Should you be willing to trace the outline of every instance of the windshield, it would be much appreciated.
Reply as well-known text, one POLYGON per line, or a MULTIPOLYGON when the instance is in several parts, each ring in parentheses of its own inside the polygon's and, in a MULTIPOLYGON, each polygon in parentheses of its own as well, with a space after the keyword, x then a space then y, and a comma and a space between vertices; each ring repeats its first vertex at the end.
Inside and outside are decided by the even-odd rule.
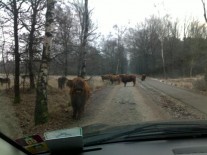
MULTIPOLYGON (((43 137, 45 132, 76 127, 83 127, 83 133, 101 135, 105 129, 111 128, 115 131, 121 127, 131 132, 132 126, 152 122, 162 124, 162 122, 168 123, 177 121, 188 122, 207 119, 207 35, 206 0, 147 0, 143 1, 133 0, 59 0, 55 1, 39 0, 26 1, 22 0, 0 0, 0 7, 0 131, 14 140, 25 136, 37 134, 43 137)), ((154 130, 149 129, 153 132, 159 132, 154 130)))

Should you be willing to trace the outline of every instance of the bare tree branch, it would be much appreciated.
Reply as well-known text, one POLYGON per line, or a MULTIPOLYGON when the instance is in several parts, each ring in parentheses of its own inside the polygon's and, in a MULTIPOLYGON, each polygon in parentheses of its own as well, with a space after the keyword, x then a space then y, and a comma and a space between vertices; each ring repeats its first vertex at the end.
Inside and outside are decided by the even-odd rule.
POLYGON ((204 14, 205 21, 207 22, 206 9, 204 0, 201 0, 202 4, 203 4, 204 14))
POLYGON ((20 17, 19 21, 20 20, 24 28, 25 27, 27 30, 28 31, 30 32, 30 28, 28 27, 28 23, 27 25, 20 17))
POLYGON ((13 12, 13 10, 12 9, 8 7, 8 5, 3 2, 1 1, 3 0, 0 0, 0 8, 5 8, 11 12, 13 12))

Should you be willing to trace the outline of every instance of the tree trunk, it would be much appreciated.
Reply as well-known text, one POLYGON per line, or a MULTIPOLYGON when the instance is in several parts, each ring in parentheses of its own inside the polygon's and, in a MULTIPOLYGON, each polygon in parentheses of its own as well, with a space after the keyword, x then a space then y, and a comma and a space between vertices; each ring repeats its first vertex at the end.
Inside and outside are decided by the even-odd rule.
MULTIPOLYGON (((206 12, 206 8, 204 0, 201 0, 203 5, 204 13, 204 18, 207 24, 207 17, 206 12)), ((206 82, 206 83, 207 84, 207 64, 205 64, 205 69, 204 78, 206 82)), ((206 87, 207 87, 207 85, 206 84, 206 87)))
POLYGON ((162 59, 163 71, 163 75, 166 80, 166 75, 165 64, 164 51, 163 39, 162 41, 161 39, 161 55, 162 59))
POLYGON ((118 58, 116 69, 116 74, 120 73, 119 72, 119 66, 120 62, 118 58))
POLYGON ((68 55, 67 50, 68 50, 66 45, 66 48, 64 52, 65 52, 65 57, 64 70, 64 76, 66 77, 68 74, 68 55))
POLYGON ((193 72, 194 60, 195 59, 192 59, 190 65, 190 77, 192 77, 193 72))
POLYGON ((14 22, 14 32, 15 48, 14 54, 15 56, 15 71, 14 86, 14 92, 15 96, 14 99, 14 103, 20 103, 20 95, 19 82, 19 78, 20 66, 19 68, 20 62, 19 46, 18 30, 18 10, 16 4, 16 0, 13 0, 14 22))
POLYGON ((89 24, 88 17, 89 19, 88 14, 88 0, 85 0, 85 5, 84 20, 83 18, 84 23, 83 30, 84 28, 83 33, 84 33, 83 36, 83 41, 81 47, 81 60, 82 58, 81 62, 82 60, 81 67, 81 71, 80 75, 83 79, 85 77, 86 73, 86 57, 87 51, 86 53, 86 48, 88 33, 88 28, 89 24))
POLYGON ((54 9, 55 0, 47 0, 47 10, 46 15, 45 34, 44 43, 43 48, 42 59, 39 72, 37 84, 36 95, 35 117, 35 124, 42 124, 47 122, 48 120, 48 112, 47 101, 48 103, 47 96, 47 88, 48 72, 49 64, 48 66, 51 50, 53 33, 54 9))
POLYGON ((2 27, 2 36, 3 40, 2 49, 2 60, 4 72, 5 73, 7 78, 8 78, 9 74, 7 71, 4 57, 4 53, 5 41, 4 33, 3 26, 2 27))
POLYGON ((206 88, 207 86, 207 65, 205 68, 204 79, 206 82, 206 88))
POLYGON ((33 66, 33 48, 34 36, 36 21, 36 12, 33 10, 34 11, 32 17, 32 22, 31 29, 29 37, 29 59, 28 68, 29 72, 30 84, 30 89, 34 89, 35 87, 34 77, 33 66))

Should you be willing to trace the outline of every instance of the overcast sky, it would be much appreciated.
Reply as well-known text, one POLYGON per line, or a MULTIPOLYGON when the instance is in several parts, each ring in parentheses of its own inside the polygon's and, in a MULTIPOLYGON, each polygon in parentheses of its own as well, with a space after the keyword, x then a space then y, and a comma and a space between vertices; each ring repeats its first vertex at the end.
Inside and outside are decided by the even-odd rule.
POLYGON ((118 24, 116 25, 123 26, 132 27, 137 23, 141 22, 142 21, 146 18, 153 14, 162 16, 164 14, 170 14, 173 19, 179 18, 180 21, 184 21, 185 17, 187 19, 191 17, 197 18, 202 22, 204 22, 203 11, 201 0, 88 0, 89 4, 89 7, 94 9, 93 12, 93 18, 98 25, 99 29, 97 29, 103 33, 103 34, 107 34, 111 31, 113 30, 113 25, 118 24))

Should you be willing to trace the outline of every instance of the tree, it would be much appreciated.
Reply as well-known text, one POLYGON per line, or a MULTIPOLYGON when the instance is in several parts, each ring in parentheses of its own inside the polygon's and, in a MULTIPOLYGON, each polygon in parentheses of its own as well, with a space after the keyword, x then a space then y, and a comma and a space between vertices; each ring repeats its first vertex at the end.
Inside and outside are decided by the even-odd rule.
POLYGON ((43 22, 42 24, 41 15, 41 11, 43 11, 45 7, 45 0, 34 0, 30 1, 27 2, 29 2, 29 6, 31 6, 31 10, 30 8, 23 14, 21 14, 21 16, 20 20, 22 24, 26 29, 29 33, 28 40, 28 52, 29 58, 28 63, 28 67, 30 82, 30 89, 34 89, 35 88, 34 75, 34 68, 33 70, 34 62, 35 44, 35 37, 37 37, 37 33, 38 29, 42 28, 43 22))
POLYGON ((111 73, 115 74, 116 73, 117 63, 117 56, 116 58, 117 54, 116 52, 117 46, 117 40, 113 38, 112 39, 110 35, 106 38, 108 39, 103 39, 102 42, 102 51, 101 49, 103 60, 102 65, 104 66, 103 71, 103 73, 111 73))
POLYGON ((199 59, 200 55, 202 51, 200 47, 201 47, 202 39, 202 38, 206 38, 206 28, 204 24, 202 26, 199 22, 195 20, 191 22, 189 27, 188 28, 188 36, 187 40, 189 41, 189 49, 188 56, 187 56, 190 68, 189 69, 189 74, 191 78, 193 74, 193 70, 197 63, 199 59))
POLYGON ((81 28, 82 28, 81 32, 82 32, 81 34, 82 38, 81 36, 80 52, 80 67, 81 65, 80 69, 78 77, 79 76, 83 78, 85 77, 86 73, 86 53, 87 55, 86 48, 88 36, 89 22, 88 2, 88 0, 85 0, 84 11, 83 16, 83 20, 81 24, 81 28))
POLYGON ((116 25, 115 25, 112 27, 116 30, 117 40, 117 61, 116 70, 116 74, 121 73, 123 74, 124 70, 124 68, 126 65, 126 55, 123 43, 123 36, 126 31, 126 28, 121 28, 116 25))
POLYGON ((153 72, 159 72, 161 66, 160 47, 159 35, 157 33, 157 19, 154 17, 150 17, 152 18, 147 19, 142 23, 141 23, 134 28, 129 29, 129 30, 126 36, 127 47, 130 54, 130 65, 131 71, 140 74, 153 74, 153 72))
POLYGON ((57 50, 55 50, 56 60, 61 63, 60 64, 61 68, 63 68, 63 75, 66 76, 68 75, 69 59, 68 55, 69 56, 72 57, 71 55, 73 50, 73 46, 75 41, 72 39, 76 37, 75 34, 75 29, 74 25, 75 25, 72 11, 71 10, 71 6, 69 5, 65 5, 61 7, 59 4, 55 10, 56 17, 55 15, 56 29, 56 30, 54 42, 54 47, 56 48, 57 46, 57 50), (65 61, 62 61, 63 60, 65 61))
POLYGON ((37 84, 36 95, 35 115, 35 124, 42 124, 47 122, 48 120, 48 109, 47 102, 48 104, 47 95, 47 88, 48 72, 50 56, 52 44, 53 33, 54 25, 53 26, 54 18, 54 10, 55 0, 47 0, 47 10, 46 14, 45 33, 44 43, 43 46, 42 59, 39 72, 37 84))
POLYGON ((86 47, 88 46, 89 42, 93 41, 96 37, 97 38, 95 31, 97 28, 93 23, 91 19, 92 10, 88 10, 88 0, 84 0, 84 4, 78 1, 72 4, 74 8, 76 16, 79 17, 75 20, 77 20, 77 30, 78 38, 79 40, 77 41, 79 46, 78 51, 75 52, 77 52, 79 57, 78 60, 78 76, 84 77, 86 74, 86 61, 87 49, 86 47))
POLYGON ((9 73, 6 68, 6 65, 4 53, 5 49, 5 41, 6 43, 4 33, 4 28, 2 24, 1 23, 1 27, 2 33, 1 33, 3 41, 2 39, 2 42, 1 47, 2 61, 4 73, 5 73, 7 78, 8 78, 9 74, 9 73))
POLYGON ((13 28, 14 44, 14 48, 15 66, 15 70, 14 87, 14 103, 20 103, 20 94, 19 83, 20 65, 20 61, 19 44, 19 38, 18 34, 19 30, 19 14, 24 10, 20 10, 22 9, 22 4, 27 0, 10 0, 5 3, 1 0, 0 1, 0 8, 4 8, 4 9, 9 17, 9 18, 6 19, 7 22, 10 22, 12 19, 13 24, 13 28))
MULTIPOLYGON (((206 6, 204 0, 201 0, 202 4, 203 4, 204 14, 204 18, 207 24, 206 8, 206 6)), ((204 77, 207 84, 207 64, 205 64, 205 77, 204 77)))
POLYGON ((169 22, 168 20, 168 16, 165 16, 164 18, 159 21, 159 18, 158 20, 157 27, 158 25, 157 29, 158 27, 157 31, 158 29, 157 35, 158 33, 161 47, 161 54, 163 69, 163 75, 165 79, 166 77, 166 68, 165 63, 167 62, 165 62, 164 47, 164 39, 166 38, 168 30, 168 26, 169 22))

